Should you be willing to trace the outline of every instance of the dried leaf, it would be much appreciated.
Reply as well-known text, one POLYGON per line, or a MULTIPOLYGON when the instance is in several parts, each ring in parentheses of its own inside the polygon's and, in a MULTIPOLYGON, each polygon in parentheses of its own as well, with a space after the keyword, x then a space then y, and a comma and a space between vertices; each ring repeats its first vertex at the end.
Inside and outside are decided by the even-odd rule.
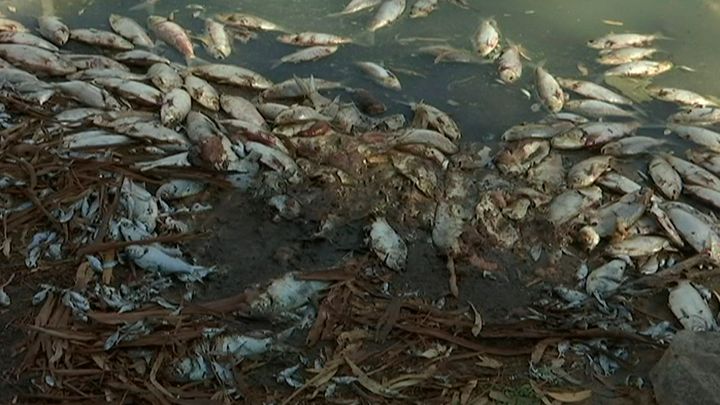
POLYGON ((457 277, 455 269, 454 259, 452 257, 448 257, 447 264, 447 268, 449 272, 449 286, 451 294, 456 298, 459 297, 459 289, 457 283, 457 277))
POLYGON ((544 339, 537 343, 531 355, 531 361, 530 359, 531 364, 537 364, 542 358, 545 352, 549 346, 556 343, 560 341, 560 339, 554 338, 547 338, 549 339, 544 339))
POLYGON ((507 403, 511 402, 511 399, 503 393, 499 391, 493 390, 491 390, 488 395, 492 400, 503 403, 507 403))
POLYGON ((92 279, 94 274, 93 270, 88 262, 84 260, 78 267, 76 271, 75 282, 75 287, 79 290, 85 290, 89 283, 92 279))
POLYGON ((584 401, 588 399, 592 396, 592 390, 582 390, 584 391, 572 392, 545 392, 546 395, 558 401, 565 403, 572 403, 584 401))
POLYGON ((474 305, 470 302, 468 302, 474 314, 474 324, 471 330, 472 335, 476 337, 479 335, 482 330, 483 324, 482 316, 481 315, 476 309, 474 305))
POLYGON ((358 382, 364 387, 373 393, 380 396, 391 398, 396 398, 401 396, 397 391, 390 390, 368 376, 353 362, 349 358, 345 357, 346 362, 353 372, 354 375, 358 378, 358 382))
POLYGON ((11 257, 10 256, 11 250, 11 239, 7 238, 3 241, 2 245, 2 249, 3 255, 7 258, 11 257))
POLYGON ((467 405, 470 401, 473 390, 477 387, 478 383, 477 379, 469 381, 461 390, 460 399, 460 404, 463 405, 467 405))
POLYGON ((498 369, 503 367, 503 363, 497 360, 488 357, 482 356, 478 356, 479 361, 475 363, 477 366, 481 367, 494 369, 498 369))

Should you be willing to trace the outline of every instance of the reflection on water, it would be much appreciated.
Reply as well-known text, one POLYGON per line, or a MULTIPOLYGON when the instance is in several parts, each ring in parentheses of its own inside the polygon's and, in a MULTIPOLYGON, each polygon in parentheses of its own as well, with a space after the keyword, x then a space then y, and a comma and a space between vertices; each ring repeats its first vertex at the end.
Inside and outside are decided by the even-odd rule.
MULTIPOLYGON (((275 42, 276 33, 261 33, 258 38, 246 44, 236 43, 234 53, 227 61, 260 71, 273 80, 282 80, 294 75, 314 75, 343 82, 347 86, 365 87, 384 98, 393 111, 409 111, 406 103, 425 100, 453 114, 462 126, 466 140, 492 140, 506 128, 520 121, 540 118, 541 113, 532 113, 531 106, 535 101, 527 98, 522 89, 532 90, 532 76, 527 68, 523 78, 512 87, 498 84, 494 64, 433 64, 433 56, 418 54, 418 48, 430 44, 445 44, 469 49, 471 36, 481 18, 494 16, 505 38, 521 44, 529 51, 533 63, 544 63, 549 70, 560 76, 579 76, 578 63, 588 67, 590 80, 600 81, 601 67, 594 62, 597 53, 584 46, 587 39, 613 31, 660 32, 671 39, 656 43, 663 53, 658 58, 665 58, 697 70, 693 73, 676 69, 656 79, 657 84, 686 88, 710 95, 720 95, 720 81, 716 78, 720 63, 720 53, 715 51, 720 33, 720 3, 716 0, 659 1, 651 0, 607 0, 602 2, 587 0, 547 0, 540 2, 529 0, 471 0, 467 10, 444 1, 428 18, 416 19, 403 18, 394 24, 371 35, 364 30, 373 14, 366 12, 340 17, 327 17, 345 7, 345 1, 311 0, 208 0, 199 5, 190 1, 168 0, 151 0, 153 12, 162 15, 174 15, 177 22, 198 35, 202 32, 202 20, 191 15, 200 8, 205 15, 231 11, 241 11, 261 16, 295 31, 320 31, 352 36, 360 45, 343 46, 335 55, 320 61, 297 65, 282 65, 272 70, 273 63, 297 48, 275 42), (403 84, 403 91, 399 93, 377 87, 351 63, 357 60, 369 60, 381 63, 397 72, 403 84), (603 20, 622 21, 622 26, 608 26, 603 20)), ((149 12, 145 9, 129 11, 138 1, 89 0, 42 0, 26 1, 15 0, 3 2, 18 9, 16 18, 26 22, 38 14, 58 14, 72 27, 96 27, 109 29, 107 17, 112 12, 128 15, 144 23, 149 12)), ((668 107, 653 102, 648 108, 664 118, 668 107)), ((164 48, 163 53, 181 60, 174 51, 164 48)), ((207 59, 211 58, 198 47, 198 55, 207 59)))

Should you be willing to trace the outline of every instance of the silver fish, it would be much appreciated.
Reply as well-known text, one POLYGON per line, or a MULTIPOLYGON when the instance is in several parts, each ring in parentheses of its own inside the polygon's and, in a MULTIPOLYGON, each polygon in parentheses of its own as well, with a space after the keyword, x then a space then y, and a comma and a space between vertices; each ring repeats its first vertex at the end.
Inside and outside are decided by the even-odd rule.
POLYGON ((511 44, 502 51, 497 61, 497 68, 500 79, 506 83, 513 83, 521 77, 523 68, 521 57, 521 51, 519 45, 511 44))
POLYGON ((112 32, 92 28, 88 29, 75 29, 70 31, 70 38, 77 41, 92 45, 110 48, 120 50, 130 50, 134 48, 134 45, 126 40, 122 37, 112 32))
POLYGON ((581 161, 577 163, 569 170, 567 178, 568 185, 573 188, 581 188, 590 186, 603 174, 611 169, 613 161, 612 156, 594 156, 581 161))
POLYGON ((122 97, 132 101, 151 106, 160 106, 162 101, 162 94, 155 88, 139 82, 126 80, 105 78, 107 79, 97 79, 95 83, 109 89, 122 97))
POLYGON ((674 66, 672 62, 668 61, 651 61, 641 60, 639 61, 631 62, 619 65, 605 72, 605 76, 643 77, 652 77, 667 72, 674 66))
POLYGON ((122 52, 115 55, 114 57, 117 61, 131 65, 142 66, 150 66, 157 63, 163 63, 168 64, 171 62, 166 58, 162 57, 154 53, 144 50, 132 50, 130 51, 122 52))
POLYGON ((663 156, 674 169, 678 172, 685 182, 709 188, 720 191, 720 178, 719 178, 701 167, 675 156, 668 154, 663 154, 663 156))
POLYGON ((277 40, 282 43, 299 46, 329 46, 347 44, 353 42, 351 38, 332 34, 316 32, 300 32, 302 33, 286 34, 277 37, 277 40))
POLYGON ((624 272, 627 264, 624 261, 615 259, 600 267, 593 270, 588 276, 586 283, 586 290, 589 295, 598 295, 602 297, 609 295, 618 289, 624 280, 624 272))
POLYGON ((614 171, 610 171, 599 177, 595 182, 597 184, 620 194, 626 194, 636 192, 640 190, 641 186, 633 180, 614 171))
POLYGON ((557 227, 570 221, 575 218, 588 208, 598 203, 602 198, 602 190, 594 185, 586 188, 568 190, 560 194, 553 199, 550 205, 548 215, 548 220, 557 227))
POLYGON ((705 126, 720 123, 720 108, 710 107, 703 107, 701 108, 691 108, 671 115, 668 120, 675 123, 681 123, 691 125, 705 126))
POLYGON ((390 142, 392 145, 421 144, 431 146, 436 148, 446 154, 453 154, 458 152, 458 147, 443 134, 435 131, 424 129, 415 129, 409 128, 394 137, 390 142))
POLYGON ((18 32, 6 31, 4 32, 0 32, 0 43, 11 43, 32 46, 55 52, 56 52, 60 49, 52 43, 45 40, 32 34, 24 32, 18 32))
POLYGON ((616 34, 612 33, 595 39, 589 40, 587 43, 588 46, 595 49, 618 49, 622 48, 644 46, 648 45, 657 39, 662 38, 659 34, 638 34, 634 33, 616 34))
POLYGON ((651 149, 661 146, 667 143, 665 140, 650 137, 640 136, 632 136, 605 144, 601 149, 601 153, 616 156, 630 156, 639 154, 650 153, 651 149))
POLYGON ((684 329, 694 332, 711 331, 717 330, 718 326, 712 311, 707 303, 689 281, 682 280, 676 287, 672 288, 669 295, 668 304, 672 312, 678 320, 684 329))
POLYGON ((204 21, 205 27, 205 35, 203 42, 206 50, 214 59, 224 59, 231 55, 232 49, 232 44, 231 39, 226 30, 224 25, 212 19, 208 18, 204 21))
POLYGON ((164 63, 157 63, 148 68, 147 75, 153 84, 159 89, 164 92, 167 92, 173 89, 181 87, 184 83, 182 78, 175 69, 164 63))
POLYGON ((684 188, 687 193, 691 195, 704 202, 715 209, 720 209, 720 192, 715 190, 699 186, 689 185, 684 188))
POLYGON ((541 162, 550 152, 550 144, 546 140, 532 139, 527 139, 509 145, 497 155, 495 160, 497 166, 502 173, 519 174, 526 172, 533 166, 541 162))
POLYGON ((391 269, 397 271, 404 271, 407 259, 408 251, 407 247, 404 241, 388 223, 385 219, 380 217, 375 220, 371 226, 369 238, 369 243, 371 248, 382 262, 391 269))
POLYGON ((110 58, 100 55, 70 54, 64 54, 63 56, 69 60, 77 69, 112 69, 130 71, 129 67, 110 58))
POLYGON ((631 237, 618 242, 612 243, 607 249, 607 253, 612 256, 619 256, 638 257, 651 255, 669 247, 670 243, 666 238, 657 236, 649 236, 642 235, 631 237))
POLYGON ((693 162, 701 166, 716 175, 720 175, 720 154, 711 153, 702 151, 692 150, 688 150, 686 154, 689 159, 693 162))
POLYGON ((656 156, 651 161, 649 165, 649 174, 653 181, 665 197, 674 200, 678 198, 683 187, 681 178, 677 171, 662 157, 656 156))
POLYGON ((134 20, 133 19, 116 14, 110 14, 109 21, 111 27, 116 33, 129 40, 136 46, 139 46, 147 48, 153 48, 153 42, 143 27, 134 20))
POLYGON ((555 78, 539 65, 536 69, 536 87, 540 100, 550 112, 557 112, 563 109, 565 97, 560 85, 555 78))
POLYGON ((213 111, 218 111, 220 107, 220 103, 219 94, 215 88, 206 81, 191 74, 185 77, 184 86, 185 89, 192 98, 194 100, 204 107, 213 111))
POLYGON ((427 128, 428 126, 444 134, 445 136, 454 141, 458 141, 461 137, 461 133, 458 125, 448 114, 431 105, 421 102, 422 103, 411 104, 414 114, 412 126, 419 128, 427 128))
POLYGON ((278 25, 263 18, 248 14, 235 12, 237 13, 225 13, 217 15, 217 19, 227 25, 233 27, 238 27, 252 30, 271 31, 286 31, 285 29, 278 25))
POLYGON ((383 1, 381 0, 351 0, 341 12, 336 13, 331 15, 343 15, 352 14, 364 10, 375 7, 383 1))
POLYGON ((71 80, 83 80, 90 81, 103 78, 111 78, 140 81, 144 80, 148 77, 145 75, 134 73, 128 71, 108 68, 100 68, 98 69, 94 68, 79 71, 75 73, 65 76, 71 80))
POLYGON ((28 32, 28 29, 21 23, 4 17, 0 17, 0 31, 11 32, 28 32))
POLYGON ((119 110, 121 107, 120 103, 109 93, 105 90, 85 82, 76 80, 65 82, 57 83, 53 86, 58 89, 65 95, 89 107, 113 110, 119 110))
POLYGON ((472 39, 473 46, 476 52, 481 56, 485 57, 494 51, 499 44, 500 36, 497 27, 497 22, 491 18, 489 19, 483 19, 480 23, 472 39))
POLYGON ((191 73, 207 80, 221 84, 225 84, 243 87, 248 87, 259 90, 269 89, 273 83, 256 72, 235 65, 217 64, 206 64, 191 68, 190 71, 191 73))
POLYGON ((615 92, 604 87, 591 82, 571 79, 557 78, 557 80, 562 87, 569 90, 586 97, 615 104, 628 105, 632 105, 633 101, 615 92))
POLYGON ((312 47, 308 47, 284 56, 280 60, 275 66, 279 65, 281 63, 298 63, 312 61, 327 57, 335 53, 339 48, 336 46, 314 46, 312 47))
POLYGON ((605 65, 618 65, 632 62, 644 59, 651 56, 659 50, 655 48, 626 47, 628 48, 613 49, 601 50, 599 59, 596 59, 598 63, 605 65))
POLYGON ((42 16, 38 18, 39 31, 42 36, 58 46, 62 46, 68 41, 70 34, 70 30, 58 17, 50 16, 42 16))
POLYGON ((399 80, 395 74, 389 70, 373 62, 356 62, 355 64, 364 72, 372 78, 375 82, 384 87, 398 91, 402 88, 399 80))
POLYGON ((566 132, 574 127, 574 123, 564 122, 559 122, 551 125, 545 124, 527 124, 525 123, 513 126, 504 132, 501 137, 502 140, 507 142, 533 138, 536 139, 550 139, 563 132, 566 132))
POLYGON ((293 78, 270 86, 262 93, 262 97, 266 99, 296 98, 307 96, 307 88, 310 84, 312 82, 316 91, 339 89, 343 87, 342 83, 312 77, 307 79, 299 79, 293 78))
POLYGON ((690 141, 696 144, 700 145, 713 152, 720 153, 720 133, 705 128, 676 124, 668 124, 668 130, 676 133, 682 138, 690 141))
POLYGON ((660 100, 693 107, 718 107, 717 103, 697 93, 687 90, 668 87, 648 86, 646 89, 653 97, 660 100))
POLYGON ((267 125, 264 118, 257 109, 254 104, 242 97, 223 94, 220 97, 220 104, 223 110, 233 118, 253 123, 262 128, 266 127, 267 125))
POLYGON ((33 72, 43 74, 54 76, 63 76, 69 74, 74 73, 77 69, 63 57, 49 51, 31 46, 14 44, 0 44, 0 56, 10 62, 14 65, 33 72))
POLYGON ((436 9, 438 5, 438 0, 416 0, 411 9, 409 15, 410 18, 417 18, 426 17, 436 9))
POLYGON ((160 114, 163 125, 170 126, 174 126, 184 121, 191 109, 192 103, 190 95, 184 90, 180 88, 175 88, 167 93, 163 96, 160 114))
POLYGON ((406 0, 384 0, 380 5, 368 28, 372 32, 389 25, 399 18, 405 10, 406 6, 406 0))
POLYGON ((571 100, 565 101, 563 109, 585 116, 596 118, 614 117, 631 118, 635 118, 637 114, 634 112, 625 110, 613 104, 603 101, 591 99, 583 99, 579 100, 571 100))
POLYGON ((150 16, 148 19, 148 25, 158 38, 181 53, 188 60, 194 59, 195 55, 193 46, 187 33, 181 26, 163 17, 155 16, 150 16))

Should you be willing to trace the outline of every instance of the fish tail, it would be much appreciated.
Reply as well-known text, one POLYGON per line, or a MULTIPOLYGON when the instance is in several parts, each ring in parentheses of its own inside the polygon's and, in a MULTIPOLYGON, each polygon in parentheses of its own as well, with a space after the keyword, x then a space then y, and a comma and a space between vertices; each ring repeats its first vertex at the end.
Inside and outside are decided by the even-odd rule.
POLYGON ((358 45, 367 47, 371 47, 375 45, 375 32, 368 30, 360 33, 357 37, 353 38, 353 43, 358 45))

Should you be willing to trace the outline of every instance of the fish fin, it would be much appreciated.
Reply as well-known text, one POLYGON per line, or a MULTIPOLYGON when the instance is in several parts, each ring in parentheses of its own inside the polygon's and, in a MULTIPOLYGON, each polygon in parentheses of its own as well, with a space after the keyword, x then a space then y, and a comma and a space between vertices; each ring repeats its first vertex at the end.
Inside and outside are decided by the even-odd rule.
POLYGON ((375 45, 375 32, 367 30, 362 32, 357 36, 352 38, 354 43, 357 45, 367 47, 371 47, 375 45))

